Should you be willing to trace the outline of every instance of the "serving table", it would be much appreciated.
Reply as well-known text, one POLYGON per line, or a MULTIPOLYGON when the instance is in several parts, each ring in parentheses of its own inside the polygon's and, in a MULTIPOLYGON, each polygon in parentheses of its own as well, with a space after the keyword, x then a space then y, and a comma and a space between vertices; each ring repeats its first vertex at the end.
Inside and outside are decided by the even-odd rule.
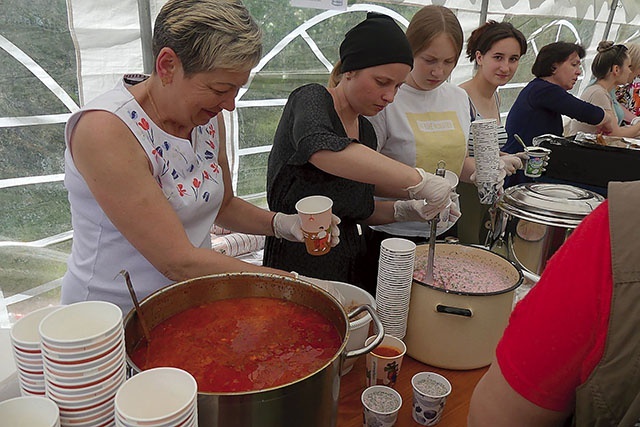
MULTIPOLYGON (((397 382, 394 388, 401 394, 403 401, 395 427, 413 427, 420 426, 412 419, 412 398, 413 394, 411 380, 414 374, 424 371, 430 371, 438 373, 448 379, 452 386, 452 391, 447 400, 441 420, 436 426, 441 427, 460 427, 466 425, 470 399, 473 391, 477 383, 489 367, 470 370, 449 370, 428 366, 406 355, 403 359, 397 382)), ((356 362, 351 371, 342 377, 340 389, 337 427, 362 427, 363 408, 360 400, 362 391, 366 388, 365 369, 365 356, 361 356, 356 362)))

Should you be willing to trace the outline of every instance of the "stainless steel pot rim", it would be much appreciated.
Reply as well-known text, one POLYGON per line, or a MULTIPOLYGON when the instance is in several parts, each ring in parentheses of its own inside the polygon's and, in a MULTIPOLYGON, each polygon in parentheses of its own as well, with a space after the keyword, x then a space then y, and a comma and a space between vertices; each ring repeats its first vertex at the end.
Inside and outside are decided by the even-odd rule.
MULTIPOLYGON (((234 273, 227 273, 208 275, 170 284, 156 291, 140 301, 140 306, 143 311, 144 306, 158 294, 166 292, 194 281, 213 278, 213 279, 237 276, 246 277, 257 277, 282 280, 302 285, 307 286, 328 298, 341 309, 346 325, 345 334, 341 345, 333 356, 322 366, 315 371, 294 381, 274 387, 256 390, 240 392, 204 392, 198 391, 198 395, 207 396, 207 395, 218 396, 244 396, 249 397, 253 395, 269 393, 270 392, 281 393, 282 389, 302 382, 316 375, 321 373, 339 358, 346 359, 347 352, 346 347, 350 333, 350 321, 347 313, 342 305, 333 295, 321 288, 305 281, 275 274, 259 273, 236 272, 234 273)), ((126 351, 126 363, 129 368, 137 373, 142 371, 131 359, 129 355, 129 351, 126 351)), ((137 313, 134 307, 126 316, 123 320, 123 325, 126 327, 137 313)), ((379 332, 380 338, 381 342, 382 336, 379 332)), ((340 363, 344 363, 341 359, 340 363)))
POLYGON ((537 183, 522 184, 506 189, 498 202, 497 206, 502 210, 513 215, 536 222, 541 222, 547 225, 566 227, 576 227, 582 219, 597 207, 605 199, 600 195, 588 190, 564 184, 537 183))
POLYGON ((469 247, 485 251, 496 257, 500 258, 513 267, 518 274, 518 279, 515 284, 507 288, 498 291, 477 293, 460 291, 449 290, 425 283, 414 278, 413 283, 447 294, 475 297, 486 297, 504 294, 513 291, 523 284, 524 278, 521 268, 514 262, 497 253, 490 250, 483 246, 458 243, 452 243, 444 245, 456 245, 469 247))

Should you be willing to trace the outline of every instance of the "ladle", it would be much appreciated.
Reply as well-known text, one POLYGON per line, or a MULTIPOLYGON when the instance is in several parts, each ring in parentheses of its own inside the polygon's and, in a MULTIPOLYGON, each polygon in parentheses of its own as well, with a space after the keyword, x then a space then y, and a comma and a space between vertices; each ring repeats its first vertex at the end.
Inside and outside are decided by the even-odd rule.
POLYGON ((522 145, 525 150, 525 152, 528 148, 528 147, 524 142, 521 137, 517 134, 514 134, 514 138, 522 145))
POLYGON ((151 340, 150 333, 141 309, 131 281, 129 273, 125 270, 121 270, 118 275, 123 275, 132 300, 136 311, 138 315, 145 339, 149 345, 151 340))
MULTIPOLYGON (((435 250, 436 241, 437 225, 439 218, 439 213, 430 222, 430 228, 429 243, 427 263, 426 272, 425 283, 429 285, 434 285, 434 279, 433 275, 435 250)), ((435 174, 444 178, 445 172, 446 163, 442 160, 438 162, 435 174)))

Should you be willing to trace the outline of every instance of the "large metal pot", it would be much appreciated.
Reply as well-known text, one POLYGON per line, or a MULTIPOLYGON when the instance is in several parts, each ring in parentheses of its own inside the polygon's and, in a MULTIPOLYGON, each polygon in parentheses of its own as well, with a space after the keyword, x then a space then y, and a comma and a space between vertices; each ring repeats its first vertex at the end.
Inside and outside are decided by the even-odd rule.
POLYGON ((508 188, 497 202, 498 211, 490 235, 490 247, 492 251, 502 254, 519 265, 530 280, 536 283, 547 262, 584 218, 596 208, 604 199, 601 195, 585 189, 563 184, 539 183, 528 183, 508 188))
MULTIPOLYGON (((140 303, 141 310, 150 330, 166 319, 191 307, 222 299, 241 297, 265 297, 280 298, 312 308, 324 315, 337 329, 342 339, 342 344, 331 360, 315 372, 294 382, 270 389, 237 393, 198 393, 198 420, 200 425, 210 427, 244 427, 278 427, 303 423, 307 426, 336 426, 341 369, 346 359, 366 354, 381 342, 384 334, 381 322, 373 309, 367 305, 360 306, 347 315, 339 302, 326 291, 305 282, 281 276, 252 273, 233 273, 202 277, 174 284, 155 292, 140 303), (366 310, 374 320, 377 337, 374 342, 362 348, 347 352, 345 348, 349 335, 349 319, 366 310)), ((138 316, 134 308, 124 320, 127 362, 133 375, 141 369, 133 363, 129 356, 144 336, 138 316)))
MULTIPOLYGON (((447 369, 473 369, 488 365, 493 358, 496 346, 507 324, 512 309, 515 291, 523 282, 522 272, 514 263, 497 254, 483 248, 459 244, 437 243, 435 255, 445 255, 459 259, 461 267, 472 260, 481 262, 495 271, 500 271, 510 285, 499 291, 488 293, 476 293, 452 291, 413 280, 406 335, 404 340, 407 347, 407 354, 416 359, 430 365, 447 369)), ((428 256, 428 245, 417 245, 416 258, 428 256)))

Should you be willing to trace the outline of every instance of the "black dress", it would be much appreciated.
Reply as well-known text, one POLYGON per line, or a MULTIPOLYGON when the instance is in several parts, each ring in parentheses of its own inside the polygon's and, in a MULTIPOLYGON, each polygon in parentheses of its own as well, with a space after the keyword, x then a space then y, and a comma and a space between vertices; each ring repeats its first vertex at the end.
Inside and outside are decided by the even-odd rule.
POLYGON ((350 283, 364 288, 373 294, 376 283, 365 283, 365 277, 372 277, 365 271, 375 267, 365 265, 366 246, 364 233, 369 231, 368 227, 357 224, 371 215, 374 209, 374 186, 328 174, 307 161, 316 152, 322 150, 340 151, 352 143, 360 143, 375 150, 377 145, 375 132, 370 122, 363 117, 359 117, 360 141, 349 138, 335 110, 332 97, 325 87, 318 84, 311 84, 300 87, 292 92, 285 107, 274 138, 274 143, 269 157, 267 177, 267 201, 271 210, 291 214, 296 213, 295 204, 301 198, 312 195, 325 195, 333 200, 333 213, 341 218, 340 231, 340 243, 326 255, 312 256, 307 253, 304 244, 291 242, 273 237, 266 237, 263 265, 289 271, 295 271, 306 276, 350 283))

